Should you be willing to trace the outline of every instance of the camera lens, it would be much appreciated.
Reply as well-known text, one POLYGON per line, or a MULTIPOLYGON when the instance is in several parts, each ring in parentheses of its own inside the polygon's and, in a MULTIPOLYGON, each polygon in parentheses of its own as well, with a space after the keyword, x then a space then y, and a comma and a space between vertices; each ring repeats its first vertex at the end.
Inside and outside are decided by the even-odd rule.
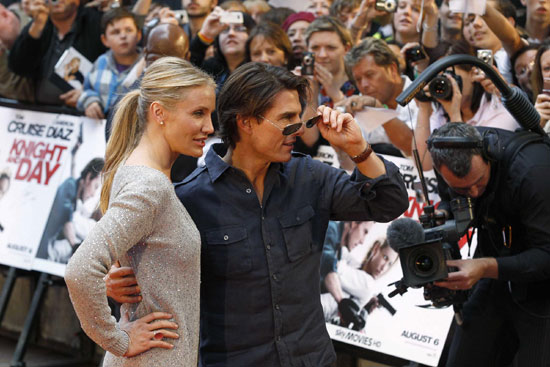
POLYGON ((415 276, 424 279, 428 279, 433 276, 438 272, 439 268, 439 257, 437 252, 431 247, 419 247, 413 251, 407 261, 408 267, 415 276))
POLYGON ((452 86, 450 82, 446 76, 438 76, 433 79, 429 86, 430 93, 434 98, 444 100, 451 100, 452 96, 452 86))
POLYGON ((429 256, 424 254, 419 256, 418 256, 415 261, 415 268, 420 272, 425 273, 430 272, 433 268, 434 264, 433 259, 429 256))

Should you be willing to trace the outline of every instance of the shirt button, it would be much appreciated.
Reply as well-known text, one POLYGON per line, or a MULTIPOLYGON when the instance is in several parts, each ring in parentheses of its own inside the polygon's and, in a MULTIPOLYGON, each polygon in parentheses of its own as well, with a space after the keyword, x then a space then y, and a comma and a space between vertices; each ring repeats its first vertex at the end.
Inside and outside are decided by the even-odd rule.
POLYGON ((224 235, 223 239, 226 241, 230 238, 229 237, 228 235, 224 235))
POLYGON ((278 304, 275 304, 275 309, 277 310, 281 309, 280 308, 278 304))
POLYGON ((280 336, 277 336, 276 339, 277 342, 280 342, 281 338, 280 336))
POLYGON ((266 244, 266 249, 269 251, 271 248, 272 247, 268 244, 267 246, 266 244))
POLYGON ((296 218, 297 221, 300 221, 300 217, 298 215, 296 218))
POLYGON ((272 273, 272 277, 276 282, 278 279, 277 275, 275 272, 273 275, 272 273))
POLYGON ((249 188, 247 188, 246 191, 247 194, 249 194, 253 191, 249 188))

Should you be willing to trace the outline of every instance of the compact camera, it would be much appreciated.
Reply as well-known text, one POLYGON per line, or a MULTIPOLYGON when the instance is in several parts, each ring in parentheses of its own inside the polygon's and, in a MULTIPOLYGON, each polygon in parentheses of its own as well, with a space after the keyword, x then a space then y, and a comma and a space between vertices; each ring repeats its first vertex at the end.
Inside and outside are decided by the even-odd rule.
POLYGON ((477 51, 477 57, 489 65, 493 65, 493 54, 492 50, 488 49, 481 49, 477 51))
POLYGON ((174 15, 179 24, 187 24, 189 21, 188 15, 186 11, 184 10, 174 10, 174 15))
POLYGON ((406 50, 405 54, 405 58, 408 63, 415 62, 426 58, 426 54, 424 50, 421 46, 416 46, 406 50))
POLYGON ((436 99, 448 101, 452 99, 453 94, 453 90, 451 82, 447 76, 451 76, 454 80, 455 79, 458 85, 460 90, 462 90, 462 78, 458 75, 451 71, 446 71, 443 75, 439 75, 432 80, 429 85, 429 91, 431 96, 436 99))
POLYGON ((243 24, 244 22, 243 15, 241 12, 235 11, 226 11, 221 14, 220 18, 220 22, 226 24, 243 24))
POLYGON ((303 55, 302 61, 301 72, 302 75, 313 75, 314 73, 315 58, 315 54, 311 52, 305 52, 303 55))
POLYGON ((397 8, 397 1, 395 0, 377 0, 375 4, 375 9, 380 11, 391 12, 395 12, 397 8))

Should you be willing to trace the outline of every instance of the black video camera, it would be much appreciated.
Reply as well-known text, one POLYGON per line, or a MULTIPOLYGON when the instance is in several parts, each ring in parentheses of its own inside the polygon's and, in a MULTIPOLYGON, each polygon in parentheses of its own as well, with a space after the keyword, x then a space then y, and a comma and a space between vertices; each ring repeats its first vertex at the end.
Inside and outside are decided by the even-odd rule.
POLYGON ((440 226, 434 226, 437 219, 433 206, 424 207, 425 213, 419 219, 424 224, 425 242, 400 248, 399 255, 403 274, 403 278, 395 283, 396 289, 389 294, 390 297, 405 293, 408 287, 424 287, 424 298, 431 301, 436 308, 464 302, 466 295, 463 291, 456 291, 434 286, 433 282, 447 278, 448 273, 457 270, 447 266, 445 261, 461 258, 457 242, 467 231, 473 219, 473 203, 470 198, 458 198, 451 201, 451 209, 454 216, 454 220, 448 220, 440 226))

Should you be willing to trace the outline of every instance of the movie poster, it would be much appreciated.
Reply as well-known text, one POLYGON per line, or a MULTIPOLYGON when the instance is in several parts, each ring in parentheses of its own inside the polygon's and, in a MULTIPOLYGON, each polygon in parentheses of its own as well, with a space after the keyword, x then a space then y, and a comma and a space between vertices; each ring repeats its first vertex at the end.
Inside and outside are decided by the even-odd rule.
MULTIPOLYGON (((389 294, 396 288, 392 284, 402 278, 402 271, 397 252, 393 251, 386 241, 386 230, 389 224, 370 222, 331 222, 326 237, 321 268, 321 301, 329 333, 332 339, 364 348, 432 366, 437 366, 454 313, 452 307, 435 309, 423 296, 423 289, 409 289, 406 293, 390 298, 389 294)), ((426 204, 419 202, 419 194, 414 188, 414 182, 419 180, 414 166, 410 160, 384 156, 399 167, 409 193, 409 208, 403 215, 417 220, 426 204)), ((433 172, 425 172, 430 199, 437 206, 439 199, 436 192, 437 181, 433 172)))
POLYGON ((67 161, 65 167, 57 184, 54 189, 55 193, 52 199, 49 212, 46 217, 39 241, 32 269, 64 277, 65 266, 72 255, 101 216, 99 208, 99 200, 101 189, 101 174, 104 164, 105 141, 104 120, 100 121, 83 117, 78 117, 74 125, 75 141, 66 157, 67 161))
POLYGON ((0 117, 2 121, 0 133, 0 174, 2 178, 3 195, 0 199, 0 261, 4 264, 30 270, 41 233, 55 193, 55 189, 60 183, 70 151, 77 139, 79 118, 0 107, 0 117))

